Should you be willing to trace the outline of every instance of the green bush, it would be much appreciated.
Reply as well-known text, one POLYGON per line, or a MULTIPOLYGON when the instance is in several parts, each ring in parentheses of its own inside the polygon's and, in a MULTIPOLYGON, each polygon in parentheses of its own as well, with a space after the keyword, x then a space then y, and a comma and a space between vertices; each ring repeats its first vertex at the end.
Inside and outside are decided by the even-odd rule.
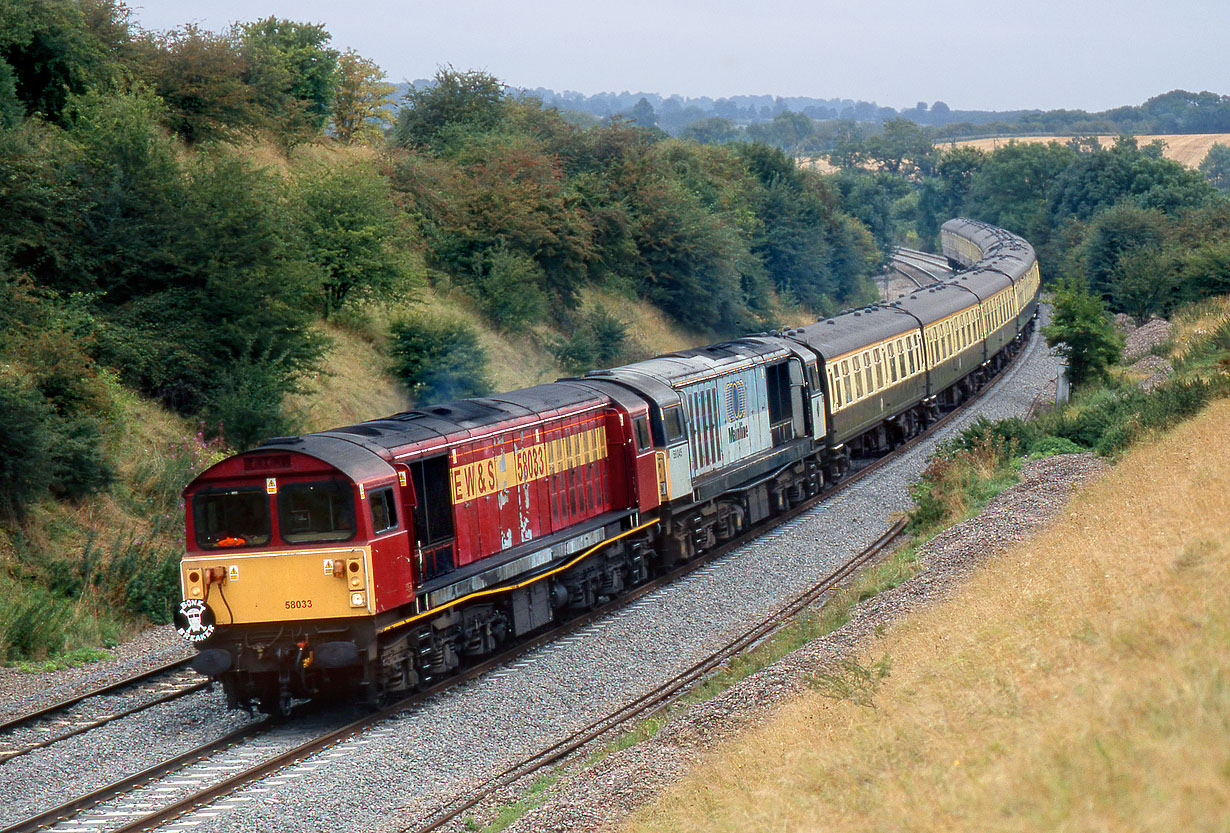
POLYGON ((510 332, 520 332, 547 315, 548 298, 542 287, 545 282, 544 270, 531 256, 500 247, 491 250, 479 258, 472 281, 478 305, 486 318, 501 329, 510 332))
POLYGON ((9 580, 3 578, 0 582, 0 643, 0 658, 7 660, 40 658, 63 651, 68 639, 69 626, 75 614, 71 602, 36 584, 13 585, 9 580))
POLYGON ((628 332, 626 324, 607 311, 604 307, 598 306, 583 315, 570 336, 564 339, 557 339, 550 349, 567 372, 577 374, 593 369, 615 366, 624 356, 628 346, 628 332))
POLYGON ((1043 435, 1043 431, 1036 422, 1028 421, 1015 417, 994 421, 990 420, 984 416, 979 416, 943 447, 949 451, 961 450, 970 451, 986 443, 1011 444, 1021 453, 1028 452, 1043 435))
POLYGON ((130 541, 126 549, 111 561, 110 570, 127 578, 126 586, 122 587, 123 602, 127 611, 136 616, 147 618, 156 624, 165 624, 171 621, 181 593, 179 568, 180 562, 180 553, 177 548, 169 549, 135 539, 130 541))
POLYGON ((0 376, 0 456, 0 513, 9 518, 22 518, 30 503, 44 493, 50 484, 53 465, 54 432, 49 428, 54 416, 48 403, 37 391, 15 379, 0 376))
POLYGON ((476 331, 465 323, 425 317, 402 321, 392 328, 393 373, 420 402, 425 404, 485 395, 492 389, 486 375, 487 358, 479 343, 476 331))
POLYGON ((211 433, 226 440, 231 445, 240 450, 252 448, 265 438, 292 434, 293 424, 283 409, 283 397, 286 392, 287 378, 281 375, 275 365, 268 365, 257 360, 237 365, 221 383, 207 395, 201 416, 211 433))
POLYGON ((922 476, 910 489, 916 507, 909 514, 909 528, 912 533, 925 534, 965 518, 1018 479, 1017 453, 1018 445, 1016 440, 997 435, 993 430, 995 423, 983 421, 974 427, 981 435, 961 435, 939 446, 922 476))
POLYGON ((1032 443, 1029 448, 1029 456, 1036 458, 1042 458, 1060 454, 1078 453, 1090 451, 1089 449, 1078 445, 1069 439, 1061 437, 1049 436, 1044 436, 1032 443))
POLYGON ((1074 387, 1108 378, 1108 370, 1119 358, 1123 345, 1123 337, 1115 328, 1101 299, 1091 293, 1083 283, 1074 280, 1061 282, 1055 292, 1053 323, 1042 329, 1049 347, 1056 348, 1066 363, 1068 377, 1074 387))

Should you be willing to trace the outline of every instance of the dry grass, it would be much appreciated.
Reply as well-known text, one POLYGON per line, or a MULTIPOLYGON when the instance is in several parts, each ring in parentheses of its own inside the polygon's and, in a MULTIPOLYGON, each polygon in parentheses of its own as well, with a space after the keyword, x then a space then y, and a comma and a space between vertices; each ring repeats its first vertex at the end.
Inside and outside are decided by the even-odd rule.
POLYGON ((682 329, 657 307, 644 300, 632 300, 620 294, 591 287, 580 292, 582 307, 602 306, 614 316, 627 324, 632 359, 637 360, 710 343, 712 339, 700 334, 682 329))
POLYGON ((319 325, 333 341, 333 346, 325 361, 324 371, 307 380, 309 393, 287 397, 287 407, 304 431, 319 431, 398 413, 410 407, 410 399, 387 371, 388 362, 374 344, 355 332, 335 325, 319 325))
MULTIPOLYGON (((1138 143, 1142 146, 1160 138, 1166 145, 1164 156, 1192 168, 1198 167, 1214 143, 1230 145, 1230 133, 1213 133, 1209 134, 1158 134, 1137 136, 1138 143)), ((957 147, 973 147, 990 152, 1006 145, 1010 142, 1029 143, 1067 142, 1075 137, 1067 136, 1008 136, 966 140, 938 142, 936 146, 941 150, 957 147)), ((820 157, 800 157, 796 161, 800 167, 813 169, 822 174, 832 174, 841 170, 820 157)), ((1103 146, 1111 146, 1117 137, 1103 136, 1098 139, 1103 146)))
POLYGON ((1171 358, 1177 358, 1185 354, 1195 341, 1213 332, 1230 319, 1230 295, 1212 297, 1185 307, 1176 312, 1172 319, 1173 328, 1171 336, 1170 353, 1171 358))
MULTIPOLYGON (((1213 144, 1218 143, 1230 145, 1230 133, 1219 133, 1215 134, 1182 134, 1142 135, 1137 137, 1138 143, 1142 146, 1159 139, 1166 143, 1165 156, 1192 168, 1196 168, 1204 158, 1213 144)), ((990 138, 939 143, 937 146, 944 149, 956 146, 969 146, 990 152, 1013 141, 1020 143, 1029 143, 1068 142, 1072 137, 1034 136, 990 138)), ((1103 146, 1110 146, 1117 138, 1107 136, 1098 138, 1103 146)))
MULTIPOLYGON (((489 359, 489 377, 495 390, 507 391, 552 381, 566 374, 545 345, 561 335, 550 327, 538 326, 532 335, 501 332, 487 323, 461 291, 441 291, 425 286, 413 301, 369 306, 349 325, 320 325, 334 343, 322 373, 308 380, 310 392, 288 398, 288 405, 306 431, 315 431, 388 415, 413 406, 412 401, 387 371, 389 361, 382 348, 391 324, 408 315, 426 315, 465 321, 477 329, 480 342, 489 359)), ((588 287, 579 294, 584 308, 600 305, 627 324, 632 360, 706 343, 704 336, 679 330, 662 312, 645 301, 634 301, 610 292, 588 287)))
POLYGON ((869 709, 812 693, 785 706, 763 727, 719 749, 710 760, 654 806, 633 817, 629 830, 1078 831, 1223 831, 1230 827, 1230 528, 1230 402, 1220 401, 1158 442, 1141 444, 1116 468, 1075 498, 1066 515, 1050 532, 996 559, 949 599, 894 626, 863 658, 864 667, 886 653, 892 664, 869 709))

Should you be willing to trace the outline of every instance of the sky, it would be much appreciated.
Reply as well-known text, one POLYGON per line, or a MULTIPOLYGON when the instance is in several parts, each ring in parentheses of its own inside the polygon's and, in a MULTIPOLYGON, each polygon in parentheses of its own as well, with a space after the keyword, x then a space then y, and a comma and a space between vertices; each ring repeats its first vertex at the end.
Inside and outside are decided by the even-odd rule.
POLYGON ((486 71, 512 86, 597 93, 626 91, 713 97, 753 94, 865 100, 900 109, 940 99, 954 109, 1080 109, 1095 111, 1132 104, 1174 89, 1230 94, 1230 61, 1225 50, 1230 23, 1230 0, 929 0, 704 0, 620 0, 592 3, 581 0, 447 0, 400 2, 385 0, 196 0, 128 0, 136 24, 158 32, 191 23, 219 32, 233 23, 271 16, 325 25, 337 49, 351 48, 380 65, 393 83, 432 77, 440 67, 486 71))

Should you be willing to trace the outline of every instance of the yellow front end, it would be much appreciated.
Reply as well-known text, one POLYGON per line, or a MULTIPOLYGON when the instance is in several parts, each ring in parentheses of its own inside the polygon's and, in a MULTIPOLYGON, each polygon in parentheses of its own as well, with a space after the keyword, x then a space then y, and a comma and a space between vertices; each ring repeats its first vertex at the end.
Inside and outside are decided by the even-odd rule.
POLYGON ((244 553, 232 552, 185 558, 181 564, 181 580, 185 600, 205 600, 219 625, 267 623, 349 617, 374 613, 370 547, 345 547, 283 552, 244 553))

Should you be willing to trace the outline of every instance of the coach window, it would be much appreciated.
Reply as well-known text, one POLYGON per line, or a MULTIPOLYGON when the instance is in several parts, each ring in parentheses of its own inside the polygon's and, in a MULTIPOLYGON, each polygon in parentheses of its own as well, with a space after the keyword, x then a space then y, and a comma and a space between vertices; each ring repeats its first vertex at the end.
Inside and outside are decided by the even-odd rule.
POLYGON ((853 401, 853 395, 851 385, 851 380, 848 361, 841 362, 841 370, 842 382, 844 386, 844 397, 847 404, 853 401))
POLYGON ((889 378, 892 383, 898 382, 896 347, 895 342, 889 342, 886 348, 888 369, 889 373, 889 378))
POLYGON ((875 367, 876 387, 881 390, 884 386, 883 352, 882 348, 877 348, 874 352, 876 362, 875 367))
POLYGON ((369 500, 372 522, 373 534, 378 534, 396 528, 398 523, 395 503, 393 497, 393 491, 391 487, 370 493, 369 500))
POLYGON ((638 416, 633 419, 633 431, 638 452, 644 452, 648 450, 651 444, 647 416, 638 416))

